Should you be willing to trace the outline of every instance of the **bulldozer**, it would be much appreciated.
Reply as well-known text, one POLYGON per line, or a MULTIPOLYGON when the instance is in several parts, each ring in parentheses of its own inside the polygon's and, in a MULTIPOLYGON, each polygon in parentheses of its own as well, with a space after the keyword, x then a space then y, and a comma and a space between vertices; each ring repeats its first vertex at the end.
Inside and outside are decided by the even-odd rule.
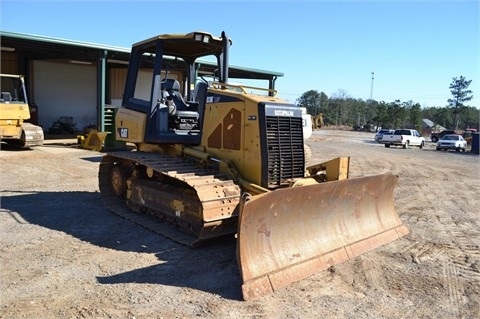
POLYGON ((396 213, 393 198, 398 176, 391 174, 349 178, 350 157, 334 158, 324 163, 306 165, 301 108, 278 97, 274 89, 259 88, 252 94, 252 87, 228 83, 228 55, 232 42, 223 31, 218 37, 206 32, 192 32, 187 34, 164 34, 133 44, 127 74, 122 106, 115 110, 115 138, 135 146, 133 150, 107 151, 99 166, 99 188, 106 207, 114 213, 131 220, 175 241, 191 247, 197 247, 229 238, 236 241, 236 255, 242 282, 242 295, 244 300, 261 297, 321 271, 402 237, 409 232, 396 213), (202 72, 198 65, 207 58, 216 62, 216 67, 202 72))
POLYGON ((0 140, 15 147, 28 148, 43 145, 44 139, 43 129, 39 126, 27 122, 31 116, 30 110, 28 102, 24 79, 23 75, 5 74, 0 74, 1 81, 0 90, 0 140))

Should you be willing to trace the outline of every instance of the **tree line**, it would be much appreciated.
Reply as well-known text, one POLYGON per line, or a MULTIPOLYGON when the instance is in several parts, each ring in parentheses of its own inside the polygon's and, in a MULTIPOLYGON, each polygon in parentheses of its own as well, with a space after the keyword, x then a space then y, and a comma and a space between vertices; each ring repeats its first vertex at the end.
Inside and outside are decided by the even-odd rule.
POLYGON ((411 101, 404 101, 396 100, 392 102, 356 99, 351 97, 343 90, 339 90, 330 97, 323 92, 315 90, 310 90, 302 94, 297 100, 297 106, 306 107, 308 113, 314 116, 322 113, 324 125, 339 126, 348 126, 358 129, 370 130, 377 127, 390 128, 409 128, 421 131, 422 125, 422 119, 428 119, 448 129, 462 130, 468 127, 480 129, 479 124, 480 110, 472 106, 464 105, 473 98, 472 91, 468 89, 471 82, 460 75, 459 79, 455 77, 449 87, 453 97, 447 100, 448 106, 442 107, 428 107, 422 108, 419 103, 411 101))

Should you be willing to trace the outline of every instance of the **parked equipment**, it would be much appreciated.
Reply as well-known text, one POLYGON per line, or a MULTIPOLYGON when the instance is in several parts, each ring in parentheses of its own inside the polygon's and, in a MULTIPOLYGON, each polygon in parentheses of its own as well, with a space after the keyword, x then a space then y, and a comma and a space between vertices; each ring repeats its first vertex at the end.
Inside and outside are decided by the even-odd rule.
POLYGON ((472 145, 472 142, 473 136, 477 131, 477 130, 473 128, 468 128, 468 127, 463 131, 462 136, 467 142, 468 145, 472 145))
POLYGON ((43 145, 44 135, 42 128, 26 121, 30 119, 30 111, 23 75, 0 74, 1 80, 0 90, 1 94, 0 99, 0 140, 17 147, 26 148, 43 145))
POLYGON ((323 127, 324 126, 323 113, 319 113, 319 114, 312 116, 313 129, 319 129, 323 127))
POLYGON ((108 134, 108 132, 100 132, 95 129, 91 129, 84 135, 78 135, 77 138, 78 143, 82 148, 95 151, 101 151, 104 147, 104 143, 106 138, 108 134))
POLYGON ((244 300, 266 294, 332 266, 404 236, 408 231, 397 216, 393 202, 393 194, 398 176, 387 174, 349 179, 349 156, 305 167, 302 108, 275 97, 276 90, 263 89, 264 94, 247 93, 250 87, 228 84, 228 52, 231 42, 223 32, 220 38, 204 32, 195 32, 183 35, 167 34, 133 44, 122 105, 115 113, 115 139, 135 144, 137 150, 109 152, 103 157, 99 172, 99 187, 106 206, 115 213, 132 220, 176 241, 194 247, 230 235, 237 235, 237 258, 243 282, 242 289, 244 300), (218 65, 208 74, 198 74, 197 59, 214 55, 218 65), (184 73, 168 72, 172 65, 185 67, 184 73))

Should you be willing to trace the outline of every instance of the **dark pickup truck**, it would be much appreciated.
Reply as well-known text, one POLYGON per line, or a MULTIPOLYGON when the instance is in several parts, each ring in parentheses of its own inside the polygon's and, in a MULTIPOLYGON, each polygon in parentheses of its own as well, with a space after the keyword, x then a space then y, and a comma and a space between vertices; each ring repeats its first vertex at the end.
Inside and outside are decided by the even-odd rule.
POLYGON ((431 133, 430 137, 431 141, 435 143, 439 140, 444 136, 448 134, 458 134, 455 131, 451 130, 443 130, 443 131, 435 133, 431 133))

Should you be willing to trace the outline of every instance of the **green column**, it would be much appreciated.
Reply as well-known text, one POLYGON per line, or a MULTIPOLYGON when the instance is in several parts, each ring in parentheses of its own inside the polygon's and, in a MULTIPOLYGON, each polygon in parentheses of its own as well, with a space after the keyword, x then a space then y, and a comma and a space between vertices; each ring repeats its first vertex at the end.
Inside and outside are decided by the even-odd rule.
POLYGON ((105 99, 106 95, 105 91, 106 85, 106 63, 107 51, 102 51, 100 55, 97 66, 97 123, 98 131, 103 132, 105 131, 105 99))

